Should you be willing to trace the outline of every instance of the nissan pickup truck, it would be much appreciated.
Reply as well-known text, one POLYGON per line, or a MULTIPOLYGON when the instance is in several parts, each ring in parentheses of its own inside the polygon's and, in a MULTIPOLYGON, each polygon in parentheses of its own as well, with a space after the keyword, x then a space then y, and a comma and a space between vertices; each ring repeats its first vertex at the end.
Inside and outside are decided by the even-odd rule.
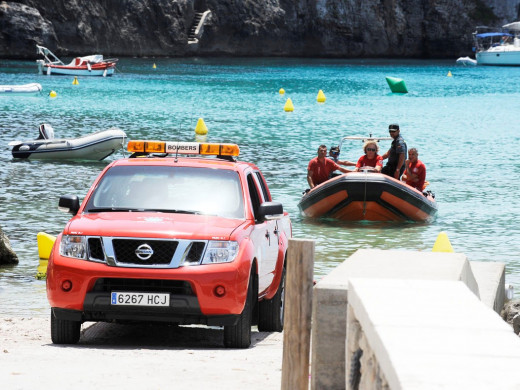
POLYGON ((283 331, 286 252, 292 229, 291 222, 281 203, 273 201, 264 176, 254 164, 238 161, 239 145, 186 142, 148 141, 128 141, 130 156, 110 163, 95 180, 81 203, 76 195, 62 195, 59 200, 59 209, 74 215, 57 237, 50 255, 47 272, 47 295, 51 308, 51 339, 55 344, 73 344, 79 342, 82 323, 88 321, 119 322, 160 322, 180 325, 195 324, 223 327, 224 346, 231 348, 249 348, 251 340, 251 327, 256 324, 259 331, 278 332, 283 331))

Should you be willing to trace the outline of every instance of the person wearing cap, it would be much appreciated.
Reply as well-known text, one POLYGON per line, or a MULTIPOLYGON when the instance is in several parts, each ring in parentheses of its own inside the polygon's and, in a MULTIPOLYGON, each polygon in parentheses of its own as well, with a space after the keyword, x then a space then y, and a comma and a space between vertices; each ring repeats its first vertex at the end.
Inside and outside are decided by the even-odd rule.
POLYGON ((329 154, 328 158, 340 165, 347 166, 357 166, 355 165, 357 164, 347 160, 339 160, 339 158, 340 150, 338 146, 331 146, 330 151, 329 149, 329 154))
POLYGON ((389 125, 389 134, 393 139, 390 149, 382 155, 383 160, 388 159, 387 163, 383 168, 381 172, 398 180, 399 180, 405 169, 405 162, 407 151, 407 146, 403 138, 400 134, 400 129, 398 124, 393 124, 389 125))
POLYGON ((411 148, 408 152, 409 159, 405 163, 405 173, 402 178, 407 184, 413 187, 422 192, 424 187, 426 175, 426 168, 423 162, 418 159, 418 150, 415 148, 411 148))
POLYGON ((327 154, 327 149, 326 145, 320 145, 318 149, 318 156, 310 160, 308 167, 307 181, 311 189, 320 184, 328 180, 332 172, 338 170, 344 173, 351 172, 344 168, 340 167, 337 163, 330 159, 326 158, 327 154))

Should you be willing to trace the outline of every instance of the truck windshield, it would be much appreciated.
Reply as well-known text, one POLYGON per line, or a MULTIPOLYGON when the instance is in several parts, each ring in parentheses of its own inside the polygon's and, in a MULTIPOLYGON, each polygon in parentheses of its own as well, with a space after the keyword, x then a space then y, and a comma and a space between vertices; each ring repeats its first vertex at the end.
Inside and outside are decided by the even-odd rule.
POLYGON ((151 211, 213 215, 228 218, 244 219, 244 205, 239 177, 237 172, 228 170, 220 170, 205 168, 150 166, 116 166, 106 172, 89 200, 85 209, 86 213, 114 211, 151 211))

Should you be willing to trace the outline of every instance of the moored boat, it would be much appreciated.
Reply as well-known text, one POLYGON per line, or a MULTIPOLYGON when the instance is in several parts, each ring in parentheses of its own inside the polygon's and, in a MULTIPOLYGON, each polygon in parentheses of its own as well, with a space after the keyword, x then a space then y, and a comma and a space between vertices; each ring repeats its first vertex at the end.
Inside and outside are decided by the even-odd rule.
MULTIPOLYGON (((372 172, 370 166, 358 172, 351 172, 336 176, 313 188, 304 194, 298 205, 303 214, 312 218, 332 218, 345 221, 431 221, 437 213, 437 206, 434 194, 429 191, 420 191, 399 180, 381 173, 372 172)), ((344 141, 351 140, 373 141, 378 142, 389 137, 370 137, 344 137, 339 144, 339 150, 341 151, 344 141)))
POLYGON ((50 125, 43 124, 39 126, 40 136, 37 140, 21 141, 13 141, 8 144, 12 147, 11 151, 14 158, 29 159, 49 159, 47 160, 62 159, 102 160, 123 147, 126 139, 126 135, 124 131, 114 128, 96 132, 77 138, 54 139, 54 131, 50 125))
POLYGON ((37 60, 39 74, 56 75, 89 76, 111 76, 114 72, 118 59, 104 59, 102 54, 97 54, 75 58, 68 64, 66 64, 62 61, 48 49, 42 46, 36 45, 38 53, 39 54, 43 55, 44 59, 37 60))
POLYGON ((491 30, 487 27, 477 27, 477 31, 473 34, 475 43, 476 60, 478 65, 483 65, 520 66, 520 22, 514 22, 502 26, 502 31, 491 30))
POLYGON ((42 90, 41 84, 37 83, 29 83, 31 84, 13 85, 0 85, 0 94, 1 96, 13 94, 22 94, 26 95, 39 94, 42 90))

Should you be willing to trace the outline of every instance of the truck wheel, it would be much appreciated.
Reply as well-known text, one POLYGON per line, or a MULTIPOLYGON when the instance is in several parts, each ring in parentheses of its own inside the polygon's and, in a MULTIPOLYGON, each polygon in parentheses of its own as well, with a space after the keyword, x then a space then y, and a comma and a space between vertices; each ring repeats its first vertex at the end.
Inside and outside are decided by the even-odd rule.
POLYGON ((239 317, 238 322, 234 325, 224 326, 224 346, 227 348, 249 348, 251 341, 252 312, 253 304, 253 271, 252 269, 249 281, 246 302, 243 310, 239 317))
POLYGON ((284 315, 285 282, 285 266, 282 271, 282 275, 278 289, 275 295, 272 299, 259 302, 259 314, 258 327, 259 331, 272 332, 279 332, 283 331, 284 315))
POLYGON ((57 319, 51 312, 51 339, 54 344, 76 344, 79 340, 80 336, 81 322, 77 321, 63 320, 57 319))

